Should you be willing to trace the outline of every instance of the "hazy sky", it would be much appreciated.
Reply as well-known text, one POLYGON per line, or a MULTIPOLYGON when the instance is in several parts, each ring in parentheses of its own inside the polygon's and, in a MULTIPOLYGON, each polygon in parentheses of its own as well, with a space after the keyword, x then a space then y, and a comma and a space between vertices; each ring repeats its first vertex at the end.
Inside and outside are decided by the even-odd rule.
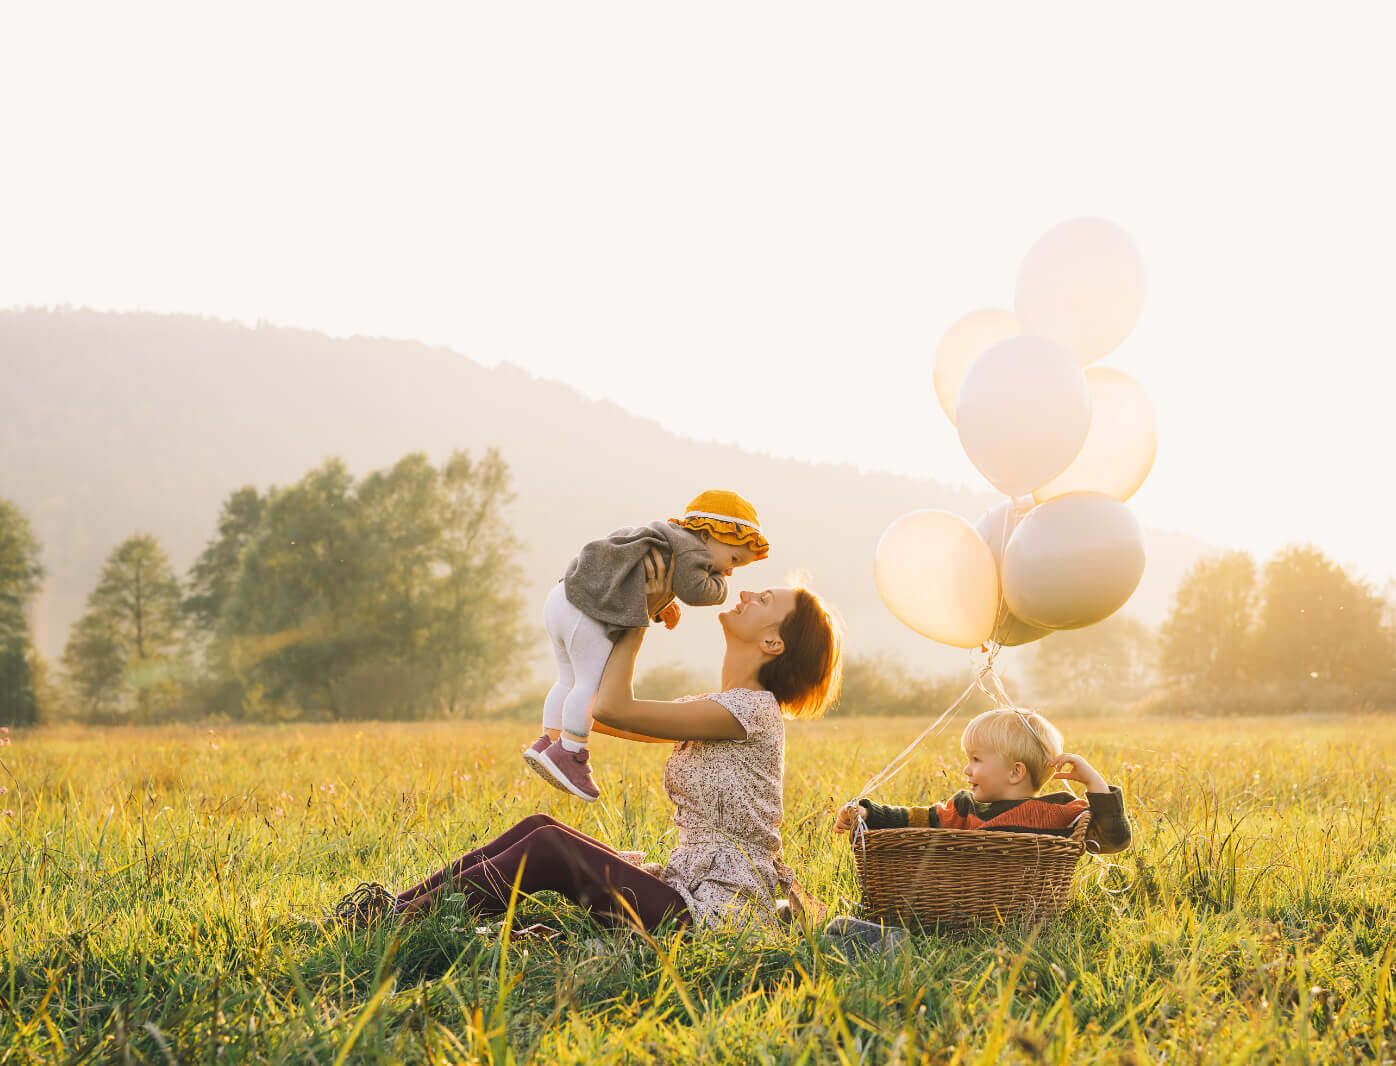
POLYGON ((1112 217, 1136 237, 1149 271, 1150 293, 1137 332, 1106 361, 1143 381, 1159 410, 1159 462, 1132 505, 1144 522, 1263 552, 1306 538, 1378 581, 1396 571, 1396 548, 1387 529, 1396 373, 1390 306, 1396 283, 1393 14, 1390 4, 665 4, 401 4, 7 4, 0 32, 0 306, 65 304, 191 313, 442 343, 487 364, 506 360, 659 419, 677 432, 801 458, 851 463, 981 486, 931 388, 931 357, 941 333, 966 310, 1010 304, 1020 257, 1050 224, 1085 213, 1112 217))

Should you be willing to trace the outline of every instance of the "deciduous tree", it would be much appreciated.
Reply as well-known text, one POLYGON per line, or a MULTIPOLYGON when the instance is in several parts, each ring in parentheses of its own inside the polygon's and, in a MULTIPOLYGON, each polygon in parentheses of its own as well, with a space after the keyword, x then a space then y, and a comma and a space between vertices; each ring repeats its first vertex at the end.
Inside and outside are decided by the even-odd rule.
POLYGON ((1234 551, 1197 561, 1180 582, 1172 609, 1159 632, 1159 664, 1162 675, 1169 681, 1215 687, 1236 683, 1248 675, 1258 600, 1255 562, 1247 552, 1234 551))
POLYGON ((246 486, 232 493, 224 503, 219 516, 216 536, 208 544, 190 569, 183 609, 193 629, 210 635, 215 631, 218 619, 239 574, 241 553, 254 534, 260 521, 265 501, 254 487, 246 486))
POLYGON ((28 605, 41 586, 44 573, 39 561, 40 548, 27 519, 10 501, 0 498, 0 725, 27 725, 37 720, 38 714, 31 668, 32 643, 27 616, 28 605))
POLYGON ((1388 668, 1388 650, 1382 624, 1383 601, 1368 584, 1358 580, 1312 545, 1290 546, 1271 559, 1265 566, 1263 600, 1257 635, 1257 660, 1268 680, 1325 680, 1349 685, 1380 679, 1388 668))
POLYGON ((519 675, 522 660, 517 543, 502 513, 509 499, 507 467, 495 451, 476 461, 461 451, 438 470, 421 454, 412 454, 356 485, 341 462, 333 459, 291 487, 268 495, 255 533, 241 553, 239 575, 219 617, 218 642, 243 681, 269 701, 344 717, 416 717, 431 713, 459 713, 482 702, 519 675))
POLYGON ((172 680, 180 636, 181 592, 167 554, 151 534, 136 534, 124 540, 109 556, 96 587, 88 599, 86 613, 73 629, 63 656, 66 668, 85 703, 92 708, 122 706, 132 695, 141 714, 150 714, 159 702, 172 696, 172 680))

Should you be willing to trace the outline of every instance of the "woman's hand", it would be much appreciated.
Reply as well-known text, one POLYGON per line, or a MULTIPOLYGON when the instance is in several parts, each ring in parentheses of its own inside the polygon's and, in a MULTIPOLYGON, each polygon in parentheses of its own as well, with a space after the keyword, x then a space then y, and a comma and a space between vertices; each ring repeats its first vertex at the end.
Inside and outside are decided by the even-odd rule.
POLYGON ((866 810, 859 803, 852 803, 843 806, 838 810, 834 826, 834 833, 847 833, 866 818, 866 810))
POLYGON ((1052 780, 1067 780, 1076 781, 1085 785, 1088 792, 1109 792, 1108 786, 1103 777, 1082 756, 1072 753, 1063 753, 1052 760, 1051 766, 1055 771, 1052 780), (1070 765, 1069 771, 1063 768, 1070 765))
POLYGON ((645 578, 645 593, 647 598, 654 597, 667 592, 668 586, 668 568, 667 561, 657 549, 651 548, 643 560, 643 567, 645 578))

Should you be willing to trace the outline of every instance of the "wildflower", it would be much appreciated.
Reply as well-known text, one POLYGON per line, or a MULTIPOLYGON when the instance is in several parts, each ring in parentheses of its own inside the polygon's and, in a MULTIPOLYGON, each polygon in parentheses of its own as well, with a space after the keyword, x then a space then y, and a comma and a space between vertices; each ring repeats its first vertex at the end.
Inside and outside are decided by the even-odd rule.
POLYGON ((8 794, 8 788, 4 786, 0 786, 0 796, 8 794))
POLYGON ((7 808, 0 812, 0 816, 8 818, 14 818, 14 811, 7 808))

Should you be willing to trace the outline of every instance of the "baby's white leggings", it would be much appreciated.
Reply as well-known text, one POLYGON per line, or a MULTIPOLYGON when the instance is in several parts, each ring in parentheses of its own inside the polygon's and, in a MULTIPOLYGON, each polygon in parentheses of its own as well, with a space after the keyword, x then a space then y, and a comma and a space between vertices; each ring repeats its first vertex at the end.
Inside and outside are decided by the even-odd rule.
POLYGON ((613 647, 603 624, 588 616, 567 600, 562 582, 554 585, 545 602, 544 622, 557 663, 558 679, 544 699, 543 729, 561 729, 578 737, 587 738, 591 728, 591 708, 605 667, 613 647))

